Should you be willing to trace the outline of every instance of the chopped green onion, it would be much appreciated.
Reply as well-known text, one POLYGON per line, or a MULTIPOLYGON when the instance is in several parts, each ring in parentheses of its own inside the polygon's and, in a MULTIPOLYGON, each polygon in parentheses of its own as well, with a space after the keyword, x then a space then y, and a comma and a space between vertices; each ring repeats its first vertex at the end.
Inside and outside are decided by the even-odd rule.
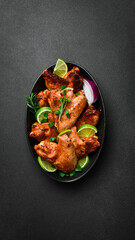
POLYGON ((66 88, 66 86, 65 85, 61 85, 60 89, 61 87, 61 91, 62 90, 66 88))
POLYGON ((62 178, 63 177, 65 176, 65 173, 60 171, 59 174, 62 178))
POLYGON ((41 123, 44 123, 48 121, 48 120, 49 119, 45 118, 41 120, 41 123))
POLYGON ((66 90, 64 90, 63 93, 64 97, 66 94, 66 90))
POLYGON ((68 110, 66 110, 66 115, 69 119, 70 117, 70 115, 68 110))
POLYGON ((81 171, 82 171, 82 168, 79 166, 75 168, 75 170, 76 172, 81 171))
POLYGON ((51 122, 48 124, 50 128, 54 126, 54 124, 55 123, 51 122))
POLYGON ((54 138, 50 138, 49 141, 49 142, 53 142, 56 141, 56 137, 52 137, 54 138))
POLYGON ((69 174, 71 176, 75 175, 76 172, 74 171, 69 174))
POLYGON ((80 95, 80 94, 79 92, 74 95, 78 96, 80 95))
POLYGON ((43 114, 46 118, 48 116, 48 112, 46 112, 43 114))
POLYGON ((49 88, 47 89, 51 91, 53 89, 49 88))
POLYGON ((59 111, 53 113, 56 115, 59 115, 59 111))

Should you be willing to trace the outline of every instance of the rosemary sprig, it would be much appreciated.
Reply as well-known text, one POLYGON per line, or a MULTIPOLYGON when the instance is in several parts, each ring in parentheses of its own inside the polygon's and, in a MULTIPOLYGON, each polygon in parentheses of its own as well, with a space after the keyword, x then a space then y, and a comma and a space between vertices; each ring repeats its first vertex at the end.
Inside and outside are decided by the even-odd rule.
POLYGON ((57 99, 59 100, 61 104, 59 112, 59 120, 60 120, 65 108, 66 108, 67 103, 72 101, 68 98, 70 97, 62 97, 62 99, 57 99))
POLYGON ((29 97, 26 97, 27 106, 28 106, 31 112, 35 114, 38 109, 39 109, 39 105, 37 101, 37 94, 36 93, 32 93, 27 96, 29 97))

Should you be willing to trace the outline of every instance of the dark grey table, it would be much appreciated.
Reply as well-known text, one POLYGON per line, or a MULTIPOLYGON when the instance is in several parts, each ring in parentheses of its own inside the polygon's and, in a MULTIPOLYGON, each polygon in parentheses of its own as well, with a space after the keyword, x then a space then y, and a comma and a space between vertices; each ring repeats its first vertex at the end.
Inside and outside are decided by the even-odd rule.
POLYGON ((135 239, 135 209, 134 204, 135 198, 134 189, 135 183, 134 179, 135 169, 135 94, 135 1, 131 0, 75 1, 51 1, 14 1, 0 0, 0 37, 0 49, 1 55, 0 64, 1 86, 0 100, 1 130, 0 135, 1 139, 0 196, 0 239, 5 240, 24 240, 30 239, 34 240, 73 239, 112 240, 135 239), (94 76, 102 92, 104 98, 107 118, 106 136, 103 149, 95 166, 86 176, 77 182, 64 184, 56 182, 47 177, 36 163, 28 147, 25 129, 26 107, 24 96, 29 93, 34 83, 44 69, 56 62, 57 58, 61 58, 66 61, 82 65, 94 76))

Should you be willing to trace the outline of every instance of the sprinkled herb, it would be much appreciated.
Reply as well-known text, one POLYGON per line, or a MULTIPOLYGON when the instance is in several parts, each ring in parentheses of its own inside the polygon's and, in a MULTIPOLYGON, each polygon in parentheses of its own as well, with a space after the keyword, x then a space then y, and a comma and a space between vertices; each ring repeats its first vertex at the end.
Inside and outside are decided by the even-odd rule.
POLYGON ((65 97, 66 94, 66 90, 65 90, 62 92, 65 97))
POLYGON ((41 120, 41 123, 44 123, 48 121, 48 120, 49 119, 45 118, 41 120))
POLYGON ((69 174, 71 176, 75 175, 76 172, 74 171, 69 174))
POLYGON ((50 128, 54 126, 54 124, 55 123, 51 122, 48 124, 50 128))
POLYGON ((75 170, 76 172, 81 171, 82 171, 82 168, 79 166, 75 168, 75 170))
POLYGON ((29 97, 26 97, 27 106, 28 106, 31 112, 35 114, 38 109, 39 109, 39 105, 37 101, 37 94, 36 93, 32 93, 27 96, 29 97))
POLYGON ((56 137, 52 137, 54 138, 50 138, 49 141, 52 142, 56 141, 56 137))
POLYGON ((68 110, 66 110, 66 115, 69 119, 70 117, 70 115, 68 110))
POLYGON ((48 116, 48 112, 46 112, 43 114, 46 118, 48 116))
POLYGON ((66 86, 65 85, 61 85, 60 89, 61 87, 61 91, 62 90, 66 88, 66 86))
POLYGON ((49 88, 47 89, 51 91, 53 89, 49 88))
POLYGON ((59 115, 59 111, 53 113, 56 115, 59 115))
POLYGON ((80 94, 79 92, 74 95, 78 96, 80 95, 80 94))
POLYGON ((65 173, 60 171, 59 174, 62 178, 63 177, 65 176, 65 173))

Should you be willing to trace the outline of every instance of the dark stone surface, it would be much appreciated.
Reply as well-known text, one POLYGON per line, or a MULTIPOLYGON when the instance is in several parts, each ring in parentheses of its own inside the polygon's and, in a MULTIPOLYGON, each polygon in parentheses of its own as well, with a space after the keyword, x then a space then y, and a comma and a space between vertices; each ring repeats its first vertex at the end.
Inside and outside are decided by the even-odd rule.
POLYGON ((135 1, 131 0, 75 1, 24 1, 10 1, 0 0, 0 21, 1 25, 0 32, 0 46, 1 50, 0 69, 1 92, 0 96, 1 116, 1 142, 0 146, 1 154, 0 181, 0 235, 2 240, 27 239, 37 240, 42 239, 75 239, 112 240, 135 239, 135 232, 134 228, 135 220, 134 208, 135 194, 135 183, 134 179, 135 165, 135 146, 134 142, 135 130, 135 50, 135 1), (55 182, 47 177, 40 169, 34 160, 27 143, 25 128, 26 106, 24 98, 30 91, 33 84, 45 68, 55 63, 58 57, 68 62, 72 62, 82 65, 94 76, 102 92, 104 98, 107 117, 107 125, 104 146, 96 164, 87 176, 76 182, 68 184, 55 182))

